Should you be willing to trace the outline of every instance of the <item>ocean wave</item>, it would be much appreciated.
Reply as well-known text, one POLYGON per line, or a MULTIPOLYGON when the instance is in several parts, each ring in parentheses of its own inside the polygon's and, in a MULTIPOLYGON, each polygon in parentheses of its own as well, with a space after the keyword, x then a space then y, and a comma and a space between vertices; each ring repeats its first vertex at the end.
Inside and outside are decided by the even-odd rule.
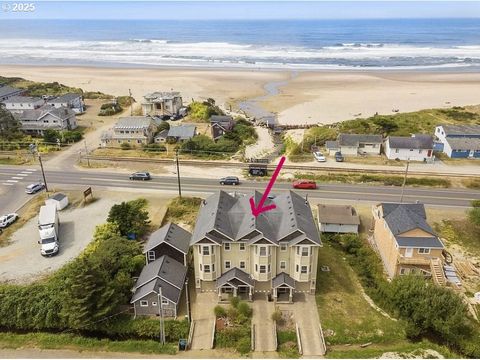
POLYGON ((92 58, 98 63, 158 66, 209 66, 216 65, 242 67, 259 67, 328 68, 332 67, 349 68, 398 68, 478 66, 480 62, 480 45, 442 47, 379 43, 341 43, 320 48, 312 48, 296 46, 273 46, 246 44, 237 44, 226 42, 202 42, 190 43, 174 42, 161 39, 151 39, 135 38, 130 40, 102 41, 64 40, 50 39, 0 39, 0 62, 21 62, 26 60, 40 64, 45 63, 75 63, 90 62, 92 58))

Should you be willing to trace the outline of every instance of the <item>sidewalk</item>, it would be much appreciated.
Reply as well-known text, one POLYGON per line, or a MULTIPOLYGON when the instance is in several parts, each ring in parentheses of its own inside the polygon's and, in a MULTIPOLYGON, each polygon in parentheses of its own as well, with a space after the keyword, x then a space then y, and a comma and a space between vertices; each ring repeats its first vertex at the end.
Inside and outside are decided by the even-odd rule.
POLYGON ((252 322, 255 327, 255 352, 265 352, 276 351, 275 344, 275 337, 276 335, 272 318, 271 317, 274 310, 274 306, 273 302, 269 302, 265 299, 255 299, 252 303, 253 315, 252 322))

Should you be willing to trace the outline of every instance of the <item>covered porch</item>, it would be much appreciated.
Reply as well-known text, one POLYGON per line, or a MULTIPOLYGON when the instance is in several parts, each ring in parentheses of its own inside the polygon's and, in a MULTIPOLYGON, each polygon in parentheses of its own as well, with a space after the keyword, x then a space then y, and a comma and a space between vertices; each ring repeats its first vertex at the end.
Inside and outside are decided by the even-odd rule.
POLYGON ((293 303, 293 298, 295 287, 295 280, 286 273, 282 272, 275 277, 272 281, 272 295, 274 302, 279 303, 293 303))
POLYGON ((238 297, 243 300, 252 301, 254 290, 254 280, 248 274, 237 268, 233 268, 227 272, 217 279, 216 286, 217 294, 219 302, 228 302, 231 297, 238 297))

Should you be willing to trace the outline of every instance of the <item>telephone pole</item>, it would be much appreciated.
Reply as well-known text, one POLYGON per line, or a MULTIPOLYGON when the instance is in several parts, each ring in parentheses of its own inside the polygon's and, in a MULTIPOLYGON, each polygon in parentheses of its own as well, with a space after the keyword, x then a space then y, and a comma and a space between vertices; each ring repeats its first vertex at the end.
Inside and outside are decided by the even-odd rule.
POLYGON ((400 203, 403 203, 404 192, 407 178, 409 166, 409 158, 408 158, 405 172, 403 181, 401 194, 400 203))
POLYGON ((90 167, 90 164, 88 154, 88 150, 86 141, 84 139, 85 153, 85 157, 86 155, 88 167, 90 167))
POLYGON ((179 198, 181 198, 182 197, 181 190, 180 174, 179 169, 178 148, 177 147, 175 154, 176 152, 176 162, 177 174, 178 188, 179 198))
POLYGON ((50 191, 48 189, 48 188, 46 179, 44 170, 42 161, 41 156, 42 155, 38 154, 38 157, 40 165, 43 178, 46 192, 50 191))
POLYGON ((130 115, 133 116, 133 100, 132 96, 131 89, 129 89, 130 105, 130 115))
POLYGON ((165 343, 165 328, 164 321, 163 306, 163 302, 162 287, 159 287, 159 292, 158 296, 160 317, 160 341, 163 346, 165 343))

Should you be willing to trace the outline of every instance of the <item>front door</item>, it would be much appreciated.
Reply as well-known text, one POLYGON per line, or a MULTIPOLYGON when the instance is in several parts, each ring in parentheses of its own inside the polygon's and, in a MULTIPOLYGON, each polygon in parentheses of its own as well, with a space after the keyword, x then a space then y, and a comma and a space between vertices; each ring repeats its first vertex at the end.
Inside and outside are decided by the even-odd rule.
POLYGON ((474 150, 470 150, 469 153, 469 157, 471 157, 469 158, 474 157, 474 150))
POLYGON ((406 248, 405 253, 405 257, 412 257, 413 253, 413 248, 406 248))

